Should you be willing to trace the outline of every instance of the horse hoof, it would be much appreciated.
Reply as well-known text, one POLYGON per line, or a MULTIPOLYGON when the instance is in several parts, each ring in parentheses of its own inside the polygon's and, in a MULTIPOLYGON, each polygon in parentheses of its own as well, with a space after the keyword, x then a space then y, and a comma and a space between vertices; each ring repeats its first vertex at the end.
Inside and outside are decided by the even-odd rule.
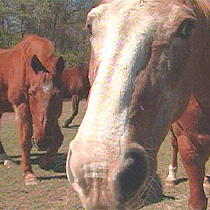
POLYGON ((26 186, 31 185, 38 185, 38 181, 34 175, 33 174, 29 174, 25 176, 24 182, 26 186))
POLYGON ((15 164, 13 161, 9 160, 5 160, 4 162, 4 166, 5 166, 9 169, 13 167, 15 164))
POLYGON ((204 182, 203 187, 210 190, 210 183, 205 183, 204 182))
POLYGON ((205 176, 204 180, 203 187, 209 189, 210 191, 210 177, 209 176, 205 176))

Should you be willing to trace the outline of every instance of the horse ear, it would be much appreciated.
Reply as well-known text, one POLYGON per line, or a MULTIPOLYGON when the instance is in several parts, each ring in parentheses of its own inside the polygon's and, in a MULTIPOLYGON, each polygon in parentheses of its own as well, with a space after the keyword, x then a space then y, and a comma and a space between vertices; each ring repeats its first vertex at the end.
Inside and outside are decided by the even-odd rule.
POLYGON ((56 72, 60 74, 63 72, 65 65, 65 63, 63 57, 59 57, 58 61, 57 59, 56 68, 56 72))
POLYGON ((32 58, 31 62, 31 66, 35 74, 38 74, 39 71, 42 71, 46 73, 49 73, 46 69, 41 63, 37 56, 35 54, 32 58))

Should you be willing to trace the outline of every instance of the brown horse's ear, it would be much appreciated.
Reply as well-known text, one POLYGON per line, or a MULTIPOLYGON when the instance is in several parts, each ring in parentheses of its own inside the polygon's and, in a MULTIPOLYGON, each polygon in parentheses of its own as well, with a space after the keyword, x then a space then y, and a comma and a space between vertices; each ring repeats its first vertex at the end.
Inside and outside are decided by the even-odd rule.
POLYGON ((60 74, 62 74, 63 70, 64 70, 65 64, 63 57, 59 57, 58 61, 57 59, 56 68, 56 72, 60 74))
POLYGON ((37 56, 35 54, 32 58, 31 62, 31 66, 35 74, 38 74, 39 71, 41 71, 45 73, 49 73, 46 69, 41 63, 37 56))

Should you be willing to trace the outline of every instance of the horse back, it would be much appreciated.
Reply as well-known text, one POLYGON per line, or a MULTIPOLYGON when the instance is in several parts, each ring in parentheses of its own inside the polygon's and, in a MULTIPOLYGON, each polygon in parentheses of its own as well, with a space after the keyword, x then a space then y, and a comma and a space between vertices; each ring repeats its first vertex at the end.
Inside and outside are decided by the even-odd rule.
POLYGON ((79 95, 81 98, 86 97, 87 94, 89 90, 89 85, 88 72, 87 65, 82 63, 70 68, 63 71, 62 78, 64 85, 64 97, 70 97, 73 95, 79 95))

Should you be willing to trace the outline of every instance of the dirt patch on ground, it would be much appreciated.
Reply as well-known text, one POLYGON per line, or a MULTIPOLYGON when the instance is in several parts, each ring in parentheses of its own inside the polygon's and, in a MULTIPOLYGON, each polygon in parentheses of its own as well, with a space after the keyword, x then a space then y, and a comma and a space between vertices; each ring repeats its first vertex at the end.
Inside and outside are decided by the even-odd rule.
POLYGON ((15 122, 15 113, 13 112, 11 113, 4 113, 2 116, 1 120, 1 124, 5 124, 3 125, 7 124, 10 124, 14 122, 15 122))

